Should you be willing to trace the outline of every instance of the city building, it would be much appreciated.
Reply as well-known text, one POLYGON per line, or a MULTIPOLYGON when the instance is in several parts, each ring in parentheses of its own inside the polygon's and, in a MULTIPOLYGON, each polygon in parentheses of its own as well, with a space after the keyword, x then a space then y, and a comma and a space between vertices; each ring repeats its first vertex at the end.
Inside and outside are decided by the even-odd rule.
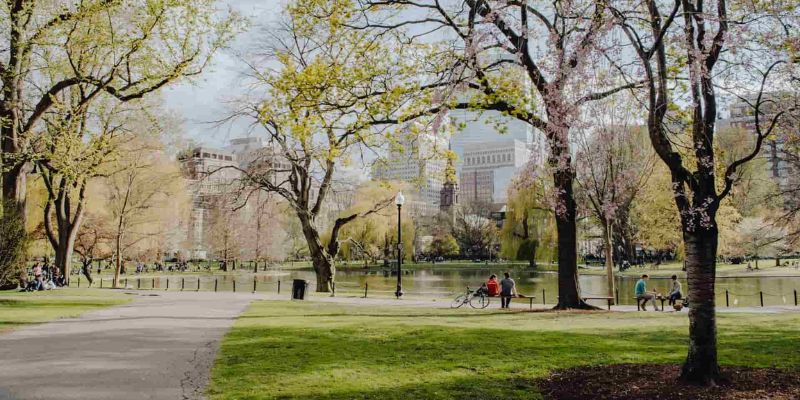
POLYGON ((208 248, 205 236, 211 208, 217 199, 232 191, 232 186, 240 175, 237 169, 228 167, 239 167, 238 161, 233 153, 225 150, 207 147, 196 147, 179 155, 178 159, 181 163, 184 174, 189 182, 193 202, 187 239, 191 249, 190 258, 199 259, 204 259, 208 257, 208 248))
POLYGON ((412 189, 407 191, 408 200, 405 207, 413 214, 419 216, 433 216, 439 212, 441 191, 444 179, 444 172, 446 165, 444 153, 447 147, 447 141, 443 138, 433 134, 424 133, 417 135, 406 135, 398 146, 391 149, 387 157, 376 162, 372 172, 372 179, 377 180, 409 182, 412 189))
MULTIPOLYGON (((780 184, 785 184, 791 173, 790 166, 782 155, 785 135, 779 133, 768 138, 762 150, 762 157, 767 159, 770 176, 780 184)), ((757 101, 752 98, 747 100, 737 100, 730 105, 729 118, 726 122, 732 127, 742 129, 748 132, 756 132, 755 110, 752 105, 757 101)), ((765 94, 766 98, 774 101, 764 101, 761 107, 762 115, 761 119, 762 129, 766 129, 773 116, 787 106, 787 102, 794 101, 788 94, 765 94)), ((800 129, 795 125, 793 129, 800 129)))
POLYGON ((269 149, 269 144, 265 138, 254 136, 249 136, 247 137, 231 139, 228 146, 226 146, 225 150, 233 154, 237 159, 241 167, 245 168, 246 167, 264 153, 265 149, 269 149))
POLYGON ((451 122, 459 127, 453 135, 450 143, 452 150, 457 156, 456 173, 460 176, 463 164, 465 148, 483 144, 501 141, 516 140, 526 144, 532 150, 543 145, 541 135, 528 124, 524 122, 510 117, 504 116, 497 112, 491 111, 480 112, 468 110, 454 110, 449 113, 451 122))
POLYGON ((460 190, 458 185, 456 172, 455 168, 455 164, 452 158, 448 158, 445 170, 445 179, 440 192, 440 200, 439 211, 442 213, 453 215, 455 207, 457 207, 459 203, 460 190))
POLYGON ((531 150, 527 143, 514 139, 486 142, 471 143, 464 146, 460 179, 461 201, 479 203, 505 203, 507 199, 507 191, 514 178, 531 159, 531 150))

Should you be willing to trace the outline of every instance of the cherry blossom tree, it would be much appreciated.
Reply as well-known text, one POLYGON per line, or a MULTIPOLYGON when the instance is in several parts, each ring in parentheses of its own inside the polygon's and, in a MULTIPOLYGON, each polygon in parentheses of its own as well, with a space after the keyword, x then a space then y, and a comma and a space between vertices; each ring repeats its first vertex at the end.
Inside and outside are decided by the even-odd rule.
POLYGON ((586 104, 637 86, 638 82, 622 82, 617 80, 602 56, 605 50, 616 46, 610 33, 612 18, 605 1, 579 0, 562 1, 454 0, 358 0, 364 17, 352 24, 354 29, 382 28, 420 46, 435 44, 439 50, 429 63, 437 66, 423 87, 435 89, 428 96, 432 103, 441 105, 430 110, 442 112, 455 109, 489 111, 522 121, 545 136, 547 145, 546 159, 554 185, 554 207, 558 237, 559 309, 593 308, 582 300, 578 283, 576 209, 574 190, 575 168, 570 142, 573 123, 582 117, 582 109, 586 104))
POLYGON ((652 173, 655 159, 652 149, 647 146, 644 130, 634 124, 635 113, 631 103, 626 101, 605 101, 594 103, 589 107, 594 118, 588 119, 583 127, 576 129, 576 149, 578 194, 588 212, 602 226, 607 275, 607 296, 615 298, 615 283, 613 272, 615 243, 621 245, 628 258, 635 252, 630 216, 633 203, 652 173), (614 240, 615 233, 619 240, 614 240))
POLYGON ((680 214, 691 303, 689 351, 680 376, 685 381, 712 384, 719 379, 714 293, 719 239, 717 216, 722 202, 731 192, 738 178, 741 167, 758 156, 766 141, 786 113, 769 93, 790 83, 798 48, 797 29, 800 6, 797 2, 739 2, 691 0, 648 1, 619 1, 611 3, 610 8, 616 17, 620 31, 626 36, 638 60, 634 65, 621 57, 616 64, 622 69, 629 65, 631 80, 644 79, 646 90, 642 100, 647 110, 647 126, 651 143, 659 158, 669 169, 674 200, 680 214), (752 111, 754 144, 748 152, 726 165, 720 165, 715 139, 720 93, 736 96, 747 102, 752 111))

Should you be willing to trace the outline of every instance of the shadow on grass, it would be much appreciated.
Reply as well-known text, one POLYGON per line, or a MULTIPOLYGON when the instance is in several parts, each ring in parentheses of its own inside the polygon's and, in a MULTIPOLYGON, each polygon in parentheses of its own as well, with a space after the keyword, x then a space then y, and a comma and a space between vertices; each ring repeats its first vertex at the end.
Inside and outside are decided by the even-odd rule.
POLYGON ((583 334, 566 334, 559 332, 522 332, 499 329, 419 328, 405 326, 346 328, 327 329, 242 327, 233 329, 223 343, 213 374, 212 399, 262 398, 369 399, 448 399, 452 398, 511 399, 530 399, 536 392, 529 380, 547 373, 550 369, 587 363, 634 362, 648 354, 647 359, 665 362, 679 362, 683 340, 672 335, 649 333, 613 337, 583 334))
MULTIPOLYGON (((550 370, 586 365, 658 363, 679 364, 686 355, 687 332, 685 327, 673 326, 665 319, 665 327, 615 328, 611 319, 608 326, 593 332, 542 331, 505 329, 503 319, 487 319, 486 328, 443 326, 415 326, 407 318, 467 317, 459 314, 435 313, 384 314, 306 313, 301 315, 271 313, 259 315, 255 312, 248 318, 264 318, 277 326, 235 326, 225 338, 213 372, 210 393, 212 399, 449 399, 453 398, 512 399, 538 398, 533 379, 546 375, 550 370), (308 321, 302 326, 282 326, 274 319, 292 316, 308 321), (333 327, 316 317, 333 319, 346 325, 333 327), (404 323, 391 324, 390 317, 404 323)), ((796 327, 772 328, 746 325, 720 333, 720 356, 722 364, 800 369, 800 353, 795 352, 799 334, 796 327)), ((673 377, 659 377, 667 381, 673 377)))

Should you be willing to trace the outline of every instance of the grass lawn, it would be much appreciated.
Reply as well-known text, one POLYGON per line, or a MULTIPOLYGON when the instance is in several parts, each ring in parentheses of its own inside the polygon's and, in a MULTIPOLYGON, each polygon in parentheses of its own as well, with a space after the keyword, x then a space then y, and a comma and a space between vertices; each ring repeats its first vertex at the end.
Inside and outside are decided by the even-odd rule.
MULTIPOLYGON (((632 363, 679 363, 685 357, 688 321, 685 313, 513 313, 490 311, 382 307, 262 301, 255 303, 236 323, 224 340, 213 371, 208 395, 212 399, 523 399, 539 398, 532 379, 546 375, 552 369, 591 364, 632 363)), ((800 313, 782 314, 724 314, 719 316, 720 362, 725 365, 776 367, 800 371, 800 313)), ((674 377, 654 377, 667 380, 674 377)))
POLYGON ((0 333, 25 325, 44 322, 60 318, 74 317, 91 310, 125 303, 130 301, 130 297, 123 294, 105 290, 87 289, 71 289, 67 290, 55 290, 39 292, 0 291, 0 333))

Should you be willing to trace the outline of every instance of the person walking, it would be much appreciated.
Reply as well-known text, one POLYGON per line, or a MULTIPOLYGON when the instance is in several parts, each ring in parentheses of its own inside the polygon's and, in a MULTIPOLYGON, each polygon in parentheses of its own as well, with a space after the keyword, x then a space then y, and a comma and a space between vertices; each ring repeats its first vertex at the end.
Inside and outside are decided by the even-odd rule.
POLYGON ((510 278, 510 274, 506 271, 504 274, 504 279, 500 281, 501 291, 500 295, 501 297, 501 308, 509 308, 512 297, 517 295, 516 286, 515 281, 510 278))

